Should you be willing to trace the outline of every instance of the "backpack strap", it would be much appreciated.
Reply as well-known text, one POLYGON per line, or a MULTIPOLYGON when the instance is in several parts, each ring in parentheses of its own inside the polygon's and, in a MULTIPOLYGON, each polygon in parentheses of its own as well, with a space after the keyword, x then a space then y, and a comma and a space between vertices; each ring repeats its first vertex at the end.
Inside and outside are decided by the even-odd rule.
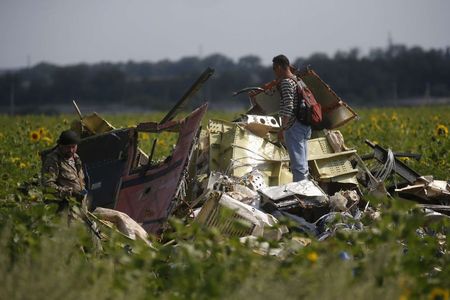
POLYGON ((308 88, 306 84, 304 83, 302 79, 299 79, 297 82, 298 86, 303 90, 304 88, 308 88))

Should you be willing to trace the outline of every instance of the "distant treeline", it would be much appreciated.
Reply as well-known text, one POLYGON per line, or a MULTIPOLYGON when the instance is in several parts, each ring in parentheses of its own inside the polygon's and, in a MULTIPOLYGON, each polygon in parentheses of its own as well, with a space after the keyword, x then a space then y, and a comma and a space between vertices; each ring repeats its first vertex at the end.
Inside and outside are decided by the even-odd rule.
MULTIPOLYGON (((198 97, 214 103, 235 103, 246 101, 245 97, 235 99, 231 97, 233 92, 245 87, 260 85, 273 79, 272 68, 262 64, 259 57, 252 55, 241 57, 237 62, 219 53, 202 58, 194 57, 186 57, 177 61, 141 62, 82 64, 63 66, 41 63, 29 68, 11 71, 3 71, 0 75, 0 106, 8 106, 12 97, 16 106, 69 103, 74 98, 82 103, 101 104, 143 105, 153 109, 163 109, 173 104, 207 66, 216 69, 215 75, 202 90, 198 97)), ((318 52, 306 58, 298 58, 292 62, 297 67, 301 68, 310 65, 343 99, 352 104, 367 105, 375 105, 379 102, 394 101, 398 99, 424 97, 450 97, 450 48, 425 50, 419 47, 410 48, 400 45, 393 45, 383 49, 374 49, 367 55, 361 56, 357 48, 345 52, 339 51, 333 57, 318 52)))

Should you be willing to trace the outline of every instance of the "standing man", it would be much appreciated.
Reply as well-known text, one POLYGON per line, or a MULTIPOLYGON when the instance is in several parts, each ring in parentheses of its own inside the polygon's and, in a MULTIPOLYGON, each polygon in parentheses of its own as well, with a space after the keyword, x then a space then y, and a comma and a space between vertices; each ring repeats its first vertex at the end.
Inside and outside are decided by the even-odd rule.
POLYGON ((307 149, 307 141, 311 135, 311 127, 302 123, 297 120, 297 113, 303 99, 300 99, 297 91, 297 77, 292 73, 290 63, 288 59, 285 55, 279 55, 273 58, 273 69, 276 79, 279 80, 278 89, 281 95, 280 103, 281 131, 280 135, 284 137, 285 143, 289 154, 294 183, 308 178, 307 149))
POLYGON ((87 192, 85 188, 84 176, 81 159, 76 153, 80 139, 77 134, 77 133, 71 130, 66 130, 61 133, 57 142, 57 146, 51 150, 48 154, 44 154, 42 168, 42 185, 46 188, 51 188, 56 190, 56 195, 61 201, 59 205, 59 210, 64 209, 67 205, 67 198, 73 196, 79 201, 83 200, 87 192))

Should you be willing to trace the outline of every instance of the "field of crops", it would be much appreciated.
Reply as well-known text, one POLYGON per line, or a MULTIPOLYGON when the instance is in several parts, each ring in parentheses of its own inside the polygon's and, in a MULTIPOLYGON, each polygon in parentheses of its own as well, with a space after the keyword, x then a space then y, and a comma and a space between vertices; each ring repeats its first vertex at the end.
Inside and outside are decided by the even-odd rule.
MULTIPOLYGON (((112 236, 105 251, 101 253, 79 250, 89 248, 90 238, 84 227, 75 225, 68 228, 65 220, 54 214, 54 208, 42 204, 43 195, 34 183, 38 181, 40 166, 39 151, 54 145, 60 131, 68 128, 75 115, 56 116, 0 116, 0 294, 3 299, 139 299, 143 298, 198 299, 224 298, 243 299, 276 298, 349 299, 353 298, 380 299, 449 299, 450 283, 449 222, 441 221, 429 225, 429 232, 420 235, 417 229, 422 227, 425 221, 421 213, 413 209, 410 202, 395 200, 377 200, 383 215, 379 221, 373 221, 363 232, 345 232, 323 242, 312 241, 307 247, 300 247, 293 240, 304 240, 303 236, 292 233, 288 239, 281 241, 289 251, 284 259, 260 254, 235 239, 225 239, 213 230, 208 231, 194 225, 186 226, 178 220, 170 220, 174 230, 165 240, 175 239, 177 243, 165 245, 154 241, 155 251, 136 241, 128 251, 112 236)), ((359 154, 370 153, 370 148, 363 143, 367 139, 395 151, 421 153, 421 160, 403 159, 408 165, 423 175, 434 175, 435 179, 450 180, 450 106, 359 110, 359 118, 340 129, 348 146, 356 148, 359 154)), ((164 114, 103 116, 115 126, 130 126, 142 121, 159 121, 164 114)), ((212 112, 204 119, 217 118, 230 120, 239 114, 212 112)), ((168 151, 176 141, 168 139, 159 139, 160 150, 168 151)), ((151 137, 142 135, 141 139, 144 149, 149 149, 151 137)), ((279 247, 277 243, 270 242, 267 247, 279 247)))

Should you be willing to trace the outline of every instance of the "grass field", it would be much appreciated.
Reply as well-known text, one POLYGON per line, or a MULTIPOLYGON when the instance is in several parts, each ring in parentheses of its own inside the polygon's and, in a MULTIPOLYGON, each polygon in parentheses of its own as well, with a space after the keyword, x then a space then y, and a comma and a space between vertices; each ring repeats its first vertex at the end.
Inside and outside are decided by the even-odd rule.
MULTIPOLYGON (((272 298, 281 299, 360 299, 449 299, 450 285, 449 222, 441 221, 430 225, 430 231, 423 235, 417 234, 416 229, 422 227, 425 221, 421 213, 411 208, 411 204, 401 201, 386 200, 378 202, 383 213, 380 221, 367 221, 369 225, 363 232, 344 232, 324 242, 312 241, 308 247, 298 247, 288 239, 282 241, 290 252, 284 260, 258 254, 235 239, 225 239, 215 232, 193 226, 186 226, 177 220, 171 220, 174 230, 171 237, 177 240, 176 246, 155 243, 156 251, 148 249, 138 242, 132 245, 133 253, 127 253, 116 239, 112 237, 105 253, 82 252, 79 247, 89 245, 89 236, 82 226, 67 227, 51 208, 42 204, 42 192, 26 184, 37 180, 40 168, 38 152, 53 145, 60 131, 68 128, 75 115, 0 117, 0 296, 5 299, 123 299, 165 298, 174 299, 209 299, 213 298, 248 299, 272 298), (351 259, 342 259, 342 252, 347 253, 351 259)), ((450 180, 450 106, 359 110, 359 118, 340 129, 348 146, 356 148, 360 155, 371 151, 363 142, 368 139, 395 151, 418 153, 423 155, 420 161, 405 159, 407 164, 423 175, 434 175, 436 179, 450 180)), ((139 122, 160 120, 163 114, 103 116, 115 126, 130 126, 139 122)), ((239 114, 212 112, 204 119, 217 118, 230 120, 239 114)), ((175 141, 162 139, 159 145, 164 149, 169 149, 175 141)), ((145 149, 150 143, 149 137, 141 136, 145 149)), ((278 243, 271 243, 269 247, 278 247, 278 243)))

